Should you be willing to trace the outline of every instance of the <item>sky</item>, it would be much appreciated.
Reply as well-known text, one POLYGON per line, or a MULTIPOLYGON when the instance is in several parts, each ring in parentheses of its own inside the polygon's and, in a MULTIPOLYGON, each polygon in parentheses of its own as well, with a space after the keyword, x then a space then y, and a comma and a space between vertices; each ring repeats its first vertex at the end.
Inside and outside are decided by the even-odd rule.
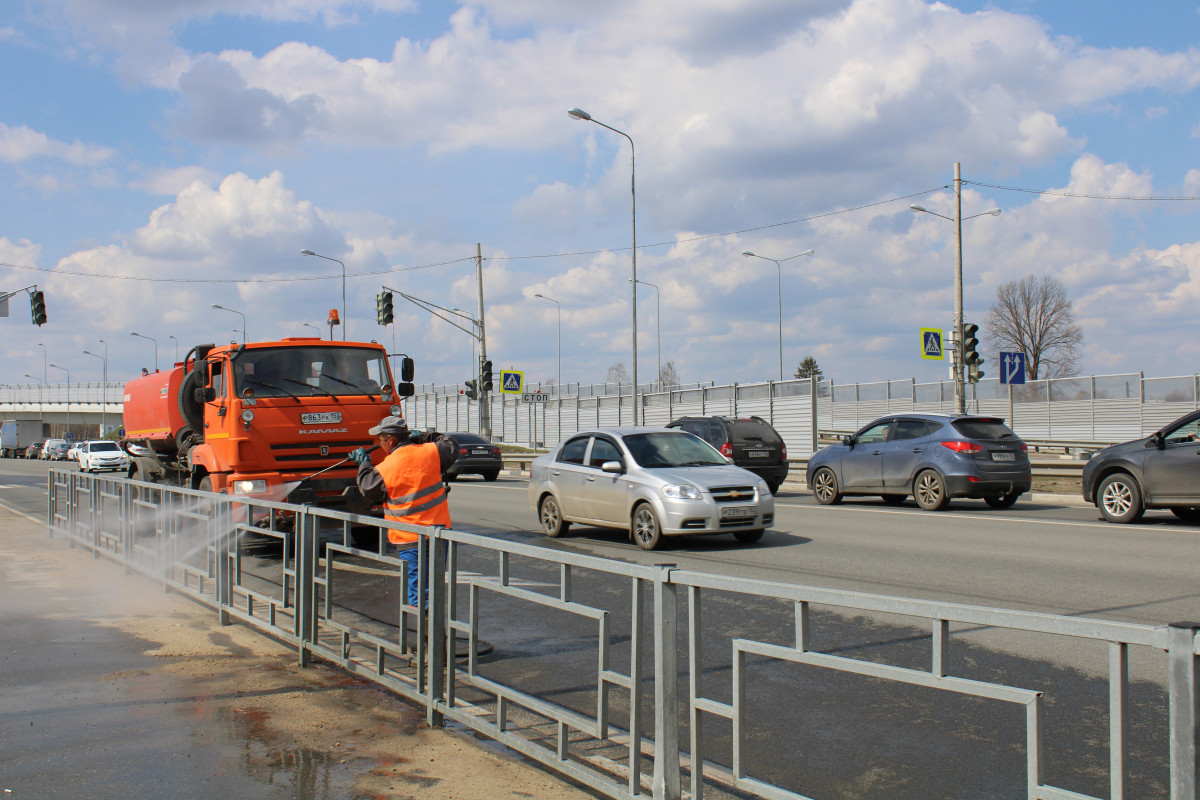
POLYGON ((109 380, 121 383, 145 367, 166 367, 196 343, 240 340, 244 323, 250 341, 328 334, 328 310, 347 306, 335 338, 378 341, 417 360, 417 383, 459 385, 474 374, 473 338, 398 293, 447 308, 477 311, 476 244, 482 251, 487 353, 499 368, 521 369, 529 384, 556 379, 603 382, 612 364, 632 362, 631 247, 635 225, 638 302, 638 378, 645 383, 669 360, 683 383, 778 379, 781 304, 784 373, 810 354, 835 382, 946 379, 948 363, 920 358, 920 328, 950 328, 954 307, 955 225, 909 205, 954 217, 953 165, 962 163, 963 306, 967 321, 983 322, 1001 284, 1028 276, 1054 276, 1065 286, 1083 335, 1083 374, 1185 375, 1200 371, 1200 48, 1200 2, 1101 0, 629 0, 569 4, 558 0, 23 0, 0 4, 0 176, 0 293, 35 285, 46 294, 48 324, 32 326, 25 292, 12 297, 1 325, 0 384, 100 381, 107 352, 109 380), (374 297, 385 288, 396 291, 394 325, 377 325, 374 297), (604 126, 567 115, 578 106, 604 126))

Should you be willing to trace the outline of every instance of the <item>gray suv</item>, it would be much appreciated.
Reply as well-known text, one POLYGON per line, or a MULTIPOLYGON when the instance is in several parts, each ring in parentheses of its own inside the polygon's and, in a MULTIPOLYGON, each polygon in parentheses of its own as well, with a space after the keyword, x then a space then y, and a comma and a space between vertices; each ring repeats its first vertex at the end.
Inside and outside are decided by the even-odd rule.
POLYGON ((997 417, 936 414, 900 414, 881 417, 839 443, 817 452, 809 460, 806 477, 817 501, 825 505, 839 503, 845 495, 878 495, 888 504, 899 505, 912 495, 923 510, 942 510, 956 497, 977 498, 998 509, 1011 507, 1021 494, 1029 491, 1033 480, 1026 445, 997 417))
POLYGON ((1179 519, 1190 522, 1200 521, 1200 411, 1195 411, 1176 420, 1148 437, 1108 447, 1095 454, 1085 465, 1082 477, 1082 497, 1097 506, 1105 519, 1115 523, 1136 522, 1146 509, 1167 508, 1179 519))

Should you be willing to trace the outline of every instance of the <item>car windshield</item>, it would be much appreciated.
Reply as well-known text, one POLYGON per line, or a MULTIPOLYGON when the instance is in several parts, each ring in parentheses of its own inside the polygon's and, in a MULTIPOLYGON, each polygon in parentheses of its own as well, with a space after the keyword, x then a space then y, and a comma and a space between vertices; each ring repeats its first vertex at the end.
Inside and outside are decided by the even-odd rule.
POLYGON ((490 443, 480 436, 472 434, 457 433, 450 435, 454 440, 461 445, 485 445, 490 443))
POLYGON ((258 397, 357 396, 374 395, 390 384, 386 361, 381 351, 374 348, 315 346, 247 349, 234 360, 235 392, 242 397, 248 388, 258 397))
POLYGON ((694 466, 709 466, 728 465, 728 461, 710 445, 697 437, 688 433, 663 431, 625 435, 622 439, 636 463, 645 468, 660 468, 694 466))
POLYGON ((981 419, 964 419, 954 420, 950 423, 966 438, 978 440, 990 440, 1013 439, 1017 436, 999 419, 979 418, 981 419))
POLYGON ((95 442, 90 444, 89 448, 90 452, 109 451, 118 451, 119 449, 117 445, 113 442, 95 442))
POLYGON ((759 420, 745 419, 738 419, 733 422, 733 438, 738 441, 751 440, 760 440, 767 443, 778 443, 781 437, 767 424, 759 420))

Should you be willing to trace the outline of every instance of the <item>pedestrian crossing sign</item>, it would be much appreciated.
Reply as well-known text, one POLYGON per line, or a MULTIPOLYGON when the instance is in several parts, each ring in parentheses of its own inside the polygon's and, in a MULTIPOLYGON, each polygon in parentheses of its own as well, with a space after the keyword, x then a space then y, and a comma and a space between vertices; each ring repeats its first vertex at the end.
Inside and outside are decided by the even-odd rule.
POLYGON ((929 360, 944 360, 943 335, 943 329, 927 328, 921 328, 921 358, 929 360))
POLYGON ((500 370, 500 392, 504 394, 522 394, 524 384, 523 371, 509 370, 500 370))

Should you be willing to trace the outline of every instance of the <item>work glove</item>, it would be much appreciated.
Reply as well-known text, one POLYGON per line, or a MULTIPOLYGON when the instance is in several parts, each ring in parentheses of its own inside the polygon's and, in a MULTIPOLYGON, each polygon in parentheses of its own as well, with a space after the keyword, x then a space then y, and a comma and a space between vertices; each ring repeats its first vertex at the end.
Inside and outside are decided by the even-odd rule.
POLYGON ((359 447, 349 453, 348 458, 356 463, 360 468, 363 466, 371 466, 371 461, 370 456, 363 447, 359 447))

